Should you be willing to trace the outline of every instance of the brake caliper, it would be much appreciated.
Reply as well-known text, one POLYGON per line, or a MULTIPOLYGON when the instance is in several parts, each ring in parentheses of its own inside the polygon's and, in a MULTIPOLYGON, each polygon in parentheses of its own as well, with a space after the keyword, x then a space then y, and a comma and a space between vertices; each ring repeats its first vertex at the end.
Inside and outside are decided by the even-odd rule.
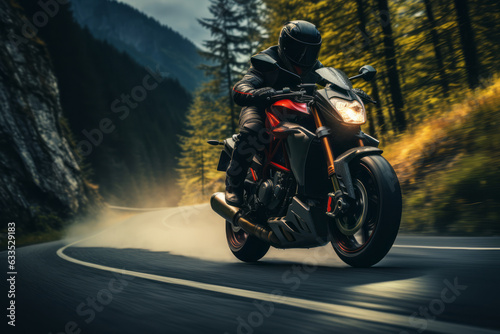
POLYGON ((337 218, 342 214, 346 212, 349 208, 349 204, 347 202, 344 198, 344 196, 345 196, 341 190, 338 190, 334 193, 329 193, 328 205, 326 214, 330 217, 333 218, 337 218))

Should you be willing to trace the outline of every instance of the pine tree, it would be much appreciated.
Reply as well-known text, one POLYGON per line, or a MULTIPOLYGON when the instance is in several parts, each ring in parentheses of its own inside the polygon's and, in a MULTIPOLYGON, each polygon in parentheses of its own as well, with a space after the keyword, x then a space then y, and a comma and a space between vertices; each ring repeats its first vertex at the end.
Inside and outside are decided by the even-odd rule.
MULTIPOLYGON (((242 17, 244 42, 243 47, 244 51, 242 53, 243 58, 248 58, 258 52, 258 49, 262 42, 266 37, 266 32, 263 26, 264 24, 264 7, 261 0, 235 0, 238 6, 238 11, 242 17)), ((247 68, 246 63, 244 63, 243 71, 247 68)))
POLYGON ((222 140, 236 132, 235 124, 236 118, 235 108, 232 98, 232 86, 241 77, 243 70, 247 70, 249 57, 256 52, 264 33, 262 27, 262 5, 261 0, 211 0, 209 9, 213 17, 200 20, 201 25, 210 30, 212 38, 204 43, 207 50, 200 53, 212 63, 203 67, 205 74, 212 79, 205 84, 195 94, 195 98, 188 112, 186 126, 186 134, 180 137, 181 154, 178 162, 179 185, 183 190, 181 204, 191 204, 207 201, 206 194, 221 190, 225 174, 216 170, 220 152, 217 148, 211 147, 206 144, 207 139, 222 140))
POLYGON ((244 26, 242 25, 243 15, 237 11, 236 3, 232 0, 210 0, 210 4, 209 10, 213 17, 198 20, 201 25, 210 31, 212 39, 204 42, 204 45, 207 50, 199 53, 213 64, 201 66, 207 76, 213 79, 212 84, 220 94, 227 94, 227 100, 231 117, 231 129, 233 133, 237 131, 235 125, 237 120, 236 116, 234 103, 232 99, 232 88, 240 72, 242 64, 238 57, 246 52, 246 48, 244 47, 245 41, 243 37, 244 31, 244 26))
POLYGON ((187 114, 186 129, 186 135, 180 137, 181 154, 178 162, 179 184, 183 191, 180 204, 191 204, 207 201, 205 197, 208 193, 219 190, 222 184, 223 173, 217 171, 216 169, 220 153, 219 149, 207 145, 207 140, 212 139, 222 140, 227 136, 229 120, 228 118, 227 105, 223 99, 214 97, 213 90, 207 83, 201 89, 197 91, 193 102, 187 114), (201 191, 204 190, 205 194, 201 191))

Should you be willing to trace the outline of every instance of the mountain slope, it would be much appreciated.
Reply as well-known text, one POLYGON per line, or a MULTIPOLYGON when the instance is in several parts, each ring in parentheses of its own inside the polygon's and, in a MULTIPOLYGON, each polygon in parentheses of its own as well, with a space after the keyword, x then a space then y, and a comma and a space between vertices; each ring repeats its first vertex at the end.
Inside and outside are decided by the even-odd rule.
POLYGON ((81 26, 88 28, 94 37, 108 42, 119 50, 127 53, 141 65, 153 68, 159 67, 160 71, 167 72, 173 77, 178 79, 185 88, 190 89, 197 87, 204 79, 202 72, 196 68, 203 62, 194 44, 176 32, 128 5, 111 0, 71 0, 73 13, 76 20, 81 26))

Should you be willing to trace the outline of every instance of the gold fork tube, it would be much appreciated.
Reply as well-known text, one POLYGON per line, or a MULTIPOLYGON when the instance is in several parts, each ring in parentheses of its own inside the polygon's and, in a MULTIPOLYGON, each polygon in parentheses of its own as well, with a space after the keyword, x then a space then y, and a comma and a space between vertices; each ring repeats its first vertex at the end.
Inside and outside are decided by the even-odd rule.
MULTIPOLYGON (((335 191, 340 190, 339 184, 337 178, 335 174, 334 158, 331 144, 328 136, 325 136, 320 139, 326 155, 328 174, 332 181, 333 187, 335 191)), ((323 126, 323 123, 320 116, 317 111, 316 106, 311 106, 310 111, 315 121, 316 128, 319 128, 323 126)))

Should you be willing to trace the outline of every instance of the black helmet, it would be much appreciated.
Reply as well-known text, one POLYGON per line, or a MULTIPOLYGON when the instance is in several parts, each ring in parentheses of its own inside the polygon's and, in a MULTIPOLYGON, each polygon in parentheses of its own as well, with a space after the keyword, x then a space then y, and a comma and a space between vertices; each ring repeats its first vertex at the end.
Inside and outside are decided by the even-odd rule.
POLYGON ((317 61, 322 42, 321 35, 313 23, 301 20, 287 22, 281 30, 279 41, 279 50, 281 55, 285 57, 293 65, 298 66, 304 69, 312 67, 317 61))

